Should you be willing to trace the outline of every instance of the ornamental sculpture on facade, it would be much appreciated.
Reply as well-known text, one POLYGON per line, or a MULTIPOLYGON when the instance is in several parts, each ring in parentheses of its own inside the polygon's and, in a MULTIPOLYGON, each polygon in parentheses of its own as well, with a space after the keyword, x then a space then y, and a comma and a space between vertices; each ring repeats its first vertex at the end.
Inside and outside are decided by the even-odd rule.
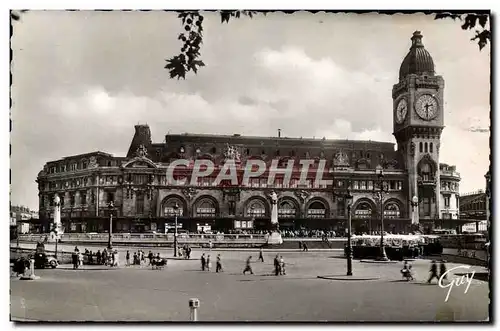
POLYGON ((141 144, 137 149, 136 154, 139 158, 146 158, 148 154, 145 146, 141 144))
POLYGON ((310 193, 304 190, 299 190, 301 191, 295 191, 294 193, 301 201, 302 202, 303 202, 309 197, 310 193))
POLYGON ((343 151, 342 150, 338 152, 337 152, 334 157, 334 166, 339 167, 348 167, 350 166, 349 162, 349 158, 347 154, 343 151))
POLYGON ((183 195, 189 200, 190 200, 196 195, 197 191, 196 189, 192 188, 184 188, 182 191, 183 195))
POLYGON ((225 159, 227 160, 231 160, 240 161, 240 154, 236 146, 232 146, 228 144, 226 144, 226 148, 224 154, 225 159))
POLYGON ((95 156, 91 156, 89 160, 88 167, 89 168, 96 168, 98 167, 97 160, 95 156))

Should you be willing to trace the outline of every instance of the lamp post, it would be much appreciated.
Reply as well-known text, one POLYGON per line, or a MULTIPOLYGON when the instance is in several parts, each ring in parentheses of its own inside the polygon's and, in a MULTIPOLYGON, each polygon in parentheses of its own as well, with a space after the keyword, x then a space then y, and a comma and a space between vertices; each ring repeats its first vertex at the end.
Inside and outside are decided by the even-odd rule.
POLYGON ((410 201, 412 208, 412 230, 413 232, 413 227, 416 226, 418 227, 419 221, 417 215, 418 217, 418 212, 419 200, 417 196, 413 196, 412 200, 410 201))
POLYGON ((353 197, 350 192, 350 191, 349 187, 347 190, 347 194, 345 196, 345 200, 347 204, 348 229, 347 250, 347 276, 352 276, 352 260, 353 256, 352 251, 352 241, 351 243, 352 235, 352 224, 351 209, 352 205, 353 197))
POLYGON ((112 225, 113 215, 114 203, 115 202, 111 201, 108 203, 109 213, 109 226, 108 245, 108 249, 111 250, 112 248, 112 225))
POLYGON ((380 213, 381 227, 380 250, 380 255, 378 260, 383 261, 387 261, 389 260, 387 256, 385 251, 384 240, 384 210, 383 206, 384 200, 384 194, 387 193, 387 189, 384 187, 383 182, 384 175, 382 166, 378 165, 376 169, 379 185, 379 190, 374 190, 373 194, 376 199, 380 201, 380 209, 379 207, 380 213))
POLYGON ((177 239, 177 235, 178 219, 177 221, 178 213, 179 206, 176 201, 173 207, 175 216, 175 221, 174 240, 174 257, 177 257, 177 245, 178 247, 177 239))

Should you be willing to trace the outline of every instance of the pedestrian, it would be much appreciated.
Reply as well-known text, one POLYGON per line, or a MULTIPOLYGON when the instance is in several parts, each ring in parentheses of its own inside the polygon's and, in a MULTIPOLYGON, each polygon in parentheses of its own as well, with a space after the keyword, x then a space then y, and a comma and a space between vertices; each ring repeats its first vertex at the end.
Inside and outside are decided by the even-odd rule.
POLYGON ((446 262, 445 260, 441 260, 440 265, 440 275, 439 275, 443 280, 447 280, 447 274, 446 276, 447 269, 445 263, 446 262))
POLYGON ((152 264, 153 254, 151 251, 151 249, 148 254, 149 265, 150 265, 152 264))
POLYGON ((308 249, 307 244, 305 242, 301 245, 303 245, 303 251, 306 251, 307 253, 308 249))
POLYGON ((145 255, 143 251, 142 250, 140 251, 141 257, 141 265, 144 264, 145 260, 145 255))
POLYGON ((220 270, 221 272, 223 271, 222 267, 220 254, 218 254, 216 260, 216 272, 217 274, 220 270))
POLYGON ((264 249, 260 248, 259 255, 258 261, 259 259, 263 264, 264 260, 263 255, 263 250, 264 249))
POLYGON ((283 258, 284 257, 280 256, 280 274, 282 275, 286 275, 285 267, 285 263, 283 258))
POLYGON ((97 264, 100 265, 101 263, 101 253, 99 249, 96 254, 97 264))
POLYGON ((280 266, 279 255, 277 254, 274 259, 275 274, 277 277, 280 273, 280 266))
POLYGON ((72 259, 73 269, 77 269, 78 265, 78 257, 76 252, 73 252, 72 255, 72 259))
POLYGON ((432 260, 431 264, 430 273, 430 277, 427 282, 427 283, 431 283, 431 282, 435 277, 438 281, 439 279, 437 271, 437 265, 435 260, 432 260))
POLYGON ((116 251, 109 252, 111 253, 111 263, 112 261, 111 266, 113 267, 115 266, 116 258, 116 251))
POLYGON ((302 250, 302 241, 299 241, 299 250, 302 250))
POLYGON ((79 267, 82 266, 83 266, 83 254, 80 252, 78 252, 78 261, 79 259, 78 263, 79 267))
POLYGON ((190 259, 191 253, 192 250, 190 246, 188 244, 187 249, 187 259, 190 259))
POLYGON ((206 263, 207 271, 210 271, 211 266, 210 255, 210 253, 207 257, 206 263))
POLYGON ((201 263, 202 271, 205 271, 206 264, 206 260, 204 252, 201 257, 201 263))
POLYGON ((252 256, 249 256, 247 260, 246 261, 246 265, 243 271, 243 274, 247 274, 245 273, 249 271, 252 274, 254 274, 252 269, 251 266, 251 262, 252 256))
POLYGON ((136 265, 138 264, 138 256, 136 252, 134 252, 133 259, 133 264, 136 265))
POLYGON ((126 266, 130 266, 130 254, 129 250, 127 250, 126 255, 126 266))

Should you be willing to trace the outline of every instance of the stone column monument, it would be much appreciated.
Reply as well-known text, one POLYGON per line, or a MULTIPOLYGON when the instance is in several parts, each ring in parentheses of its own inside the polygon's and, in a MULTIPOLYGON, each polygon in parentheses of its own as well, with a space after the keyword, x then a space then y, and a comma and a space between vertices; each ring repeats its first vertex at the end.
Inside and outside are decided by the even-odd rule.
POLYGON ((274 191, 270 194, 271 202, 271 233, 268 238, 267 243, 268 244, 282 244, 283 240, 279 231, 278 214, 278 199, 277 195, 274 191))
POLYGON ((61 210, 60 199, 58 195, 56 194, 54 198, 54 216, 53 218, 54 222, 54 226, 52 231, 51 232, 51 239, 55 241, 57 236, 59 238, 63 231, 61 220, 61 210))

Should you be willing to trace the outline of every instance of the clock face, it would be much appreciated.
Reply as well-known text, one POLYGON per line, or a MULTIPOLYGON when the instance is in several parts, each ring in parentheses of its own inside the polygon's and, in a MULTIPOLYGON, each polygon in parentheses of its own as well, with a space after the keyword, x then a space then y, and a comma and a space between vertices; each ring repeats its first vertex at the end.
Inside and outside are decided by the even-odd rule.
POLYGON ((430 120, 436 117, 438 113, 438 107, 437 100, 432 96, 428 94, 425 94, 420 96, 417 100, 415 104, 415 109, 417 113, 422 119, 426 120, 430 120))
POLYGON ((401 124, 404 120, 406 118, 407 112, 407 102, 405 98, 402 98, 398 103, 396 109, 396 122, 399 124, 401 124))

